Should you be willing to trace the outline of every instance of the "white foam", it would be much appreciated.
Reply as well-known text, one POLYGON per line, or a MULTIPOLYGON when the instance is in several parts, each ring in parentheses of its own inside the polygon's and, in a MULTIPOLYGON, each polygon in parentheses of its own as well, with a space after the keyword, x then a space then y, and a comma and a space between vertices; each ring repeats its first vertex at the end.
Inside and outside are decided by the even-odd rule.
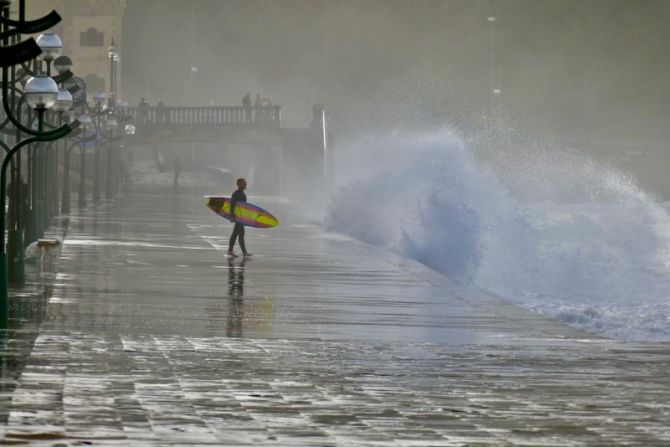
POLYGON ((390 249, 458 279, 497 293, 509 300, 581 328, 620 339, 670 340, 670 218, 666 209, 638 188, 628 176, 581 157, 539 153, 509 166, 507 171, 495 175, 480 165, 457 138, 448 134, 425 135, 399 134, 383 139, 374 139, 375 148, 352 143, 346 164, 351 175, 337 190, 326 218, 326 228, 390 249), (366 154, 357 160, 355 153, 366 154))

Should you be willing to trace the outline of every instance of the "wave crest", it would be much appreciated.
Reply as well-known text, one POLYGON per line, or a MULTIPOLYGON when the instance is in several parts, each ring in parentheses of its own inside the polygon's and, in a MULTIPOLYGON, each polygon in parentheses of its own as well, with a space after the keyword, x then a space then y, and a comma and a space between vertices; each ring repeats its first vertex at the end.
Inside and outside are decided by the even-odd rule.
POLYGON ((375 148, 351 146, 347 160, 339 160, 354 174, 335 193, 325 222, 328 228, 415 259, 458 280, 495 292, 509 300, 581 328, 624 339, 670 340, 670 219, 666 210, 636 186, 629 177, 585 158, 537 152, 493 165, 492 169, 485 169, 454 135, 396 135, 385 139, 375 139, 375 148))

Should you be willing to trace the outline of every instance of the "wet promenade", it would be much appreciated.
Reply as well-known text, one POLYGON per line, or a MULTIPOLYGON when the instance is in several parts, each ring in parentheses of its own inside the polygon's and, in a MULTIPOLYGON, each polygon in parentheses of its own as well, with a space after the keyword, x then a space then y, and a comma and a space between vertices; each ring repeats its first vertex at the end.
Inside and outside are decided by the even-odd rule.
POLYGON ((0 400, 0 445, 63 446, 291 445, 320 446, 670 446, 670 344, 621 343, 597 338, 527 312, 481 292, 464 287, 416 263, 399 258, 345 237, 328 233, 304 220, 294 206, 278 199, 249 197, 251 201, 274 211, 283 224, 276 229, 247 231, 247 244, 254 257, 229 259, 224 256, 231 225, 207 209, 201 196, 208 191, 185 190, 175 196, 146 187, 61 221, 65 242, 56 270, 49 261, 31 273, 29 287, 13 299, 13 330, 5 337, 0 400))

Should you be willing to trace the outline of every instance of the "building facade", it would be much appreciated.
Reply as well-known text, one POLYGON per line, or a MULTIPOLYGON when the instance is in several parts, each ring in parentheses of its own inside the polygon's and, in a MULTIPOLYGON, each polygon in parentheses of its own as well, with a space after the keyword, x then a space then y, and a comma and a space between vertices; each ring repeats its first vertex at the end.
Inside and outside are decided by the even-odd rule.
POLYGON ((63 19, 52 31, 59 35, 63 42, 63 55, 69 56, 73 61, 72 72, 86 82, 89 98, 97 91, 109 93, 112 74, 108 49, 113 44, 120 57, 116 63, 115 88, 117 98, 122 98, 123 92, 120 76, 123 53, 121 35, 123 14, 126 7, 126 0, 27 0, 26 5, 26 18, 30 20, 40 17, 55 9, 63 19))

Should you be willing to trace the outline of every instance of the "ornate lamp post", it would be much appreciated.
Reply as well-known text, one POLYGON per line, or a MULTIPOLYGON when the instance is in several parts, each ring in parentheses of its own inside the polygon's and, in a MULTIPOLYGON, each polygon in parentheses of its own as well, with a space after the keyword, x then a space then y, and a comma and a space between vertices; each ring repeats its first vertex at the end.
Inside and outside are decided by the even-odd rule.
MULTIPOLYGON (((83 129, 83 134, 84 144, 80 148, 81 153, 80 158, 80 168, 78 206, 80 210, 86 207, 86 192, 85 188, 86 166, 86 141, 92 141, 92 139, 87 140, 86 137, 87 131, 94 127, 93 120, 87 115, 82 115, 79 119, 83 129)), ((93 136, 97 139, 97 134, 93 136)))
MULTIPOLYGON (((100 155, 101 145, 97 139, 96 141, 94 155, 94 181, 93 202, 97 204, 101 201, 100 168, 100 155)), ((103 103, 107 96, 104 92, 98 91, 94 97, 95 107, 93 115, 96 135, 100 136, 101 120, 102 115, 104 112, 103 107, 103 103)))
POLYGON ((63 171, 63 181, 61 201, 61 205, 60 210, 61 214, 68 214, 71 212, 70 203, 70 178, 69 174, 70 168, 70 153, 72 148, 79 143, 76 141, 70 145, 66 145, 64 152, 63 171))
MULTIPOLYGON (((51 177, 49 171, 51 167, 50 161, 54 158, 49 152, 49 147, 47 146, 38 151, 39 156, 36 161, 39 168, 40 178, 38 179, 40 187, 39 191, 41 203, 38 211, 41 211, 40 218, 41 224, 38 228, 40 237, 43 233, 44 229, 52 216, 52 201, 53 190, 49 185, 51 177)), ((40 35, 35 41, 43 52, 37 59, 46 62, 46 74, 51 77, 51 65, 61 54, 63 47, 62 41, 58 35, 52 32, 48 32, 40 35)), ((58 68, 57 72, 62 73, 58 68)))
MULTIPOLYGON (((50 195, 50 190, 48 186, 48 172, 49 168, 48 163, 50 157, 48 153, 48 146, 41 144, 32 148, 28 158, 32 158, 32 168, 30 177, 31 181, 31 191, 32 219, 30 223, 34 225, 29 228, 34 230, 27 240, 31 241, 43 236, 45 228, 51 216, 49 211, 50 195)), ((56 85, 55 81, 50 78, 51 72, 51 63, 59 56, 62 51, 62 42, 59 36, 52 32, 46 32, 39 36, 36 41, 42 52, 38 57, 38 61, 43 61, 46 65, 46 76, 56 85)), ((40 132, 44 130, 44 121, 42 125, 40 132)))
MULTIPOLYGON (((44 210, 46 184, 46 164, 44 158, 44 147, 33 147, 33 166, 31 178, 32 182, 32 214, 34 227, 34 234, 28 234, 26 238, 29 242, 43 236, 46 217, 44 210)), ((36 75, 27 80, 24 90, 24 96, 26 101, 31 108, 35 110, 37 117, 37 132, 40 133, 44 132, 44 121, 46 110, 51 108, 56 102, 59 90, 57 85, 51 77, 44 75, 36 75)))
MULTIPOLYGON (((72 130, 73 126, 66 126, 56 129, 56 136, 45 137, 44 126, 44 115, 47 109, 55 104, 58 94, 58 87, 51 77, 43 76, 30 77, 25 86, 24 98, 37 114, 38 122, 37 132, 31 131, 32 136, 18 143, 5 154, 0 173, 0 323, 6 328, 8 319, 8 270, 7 255, 5 251, 5 222, 7 169, 14 154, 23 146, 40 141, 48 141, 65 136, 72 130)), ((6 77, 6 69, 3 69, 3 78, 6 77)), ((6 84, 3 83, 3 90, 6 90, 6 84)), ((75 121, 74 128, 79 124, 75 121)))
POLYGON ((53 65, 59 74, 61 74, 71 69, 73 64, 71 58, 67 56, 62 55, 53 60, 53 65))
MULTIPOLYGON (((59 38, 54 35, 41 36, 42 49, 32 37, 22 42, 19 35, 26 34, 33 34, 45 31, 57 24, 62 18, 54 11, 39 19, 30 21, 26 20, 25 0, 19 0, 18 19, 11 21, 8 6, 11 2, 7 0, 0 0, 0 66, 2 70, 2 104, 5 114, 5 118, 0 127, 13 126, 16 133, 16 143, 11 149, 0 139, 0 145, 5 151, 0 174, 0 328, 4 329, 8 327, 9 308, 8 281, 8 257, 5 247, 7 172, 14 155, 23 147, 38 142, 52 141, 64 137, 79 125, 78 121, 50 130, 44 130, 44 117, 46 110, 55 103, 58 92, 55 82, 47 76, 33 76, 23 84, 23 93, 16 85, 25 75, 17 76, 16 64, 24 64, 24 73, 31 73, 25 63, 43 54, 49 71, 51 62, 60 52, 59 38), (37 129, 26 126, 21 122, 22 105, 25 100, 37 114, 37 129), (27 138, 21 140, 23 134, 28 134, 27 138)), ((13 264, 21 264, 20 274, 22 282, 22 244, 17 230, 18 219, 10 223, 9 237, 11 243, 14 237, 19 239, 11 253, 13 264)), ((16 210, 20 205, 20 158, 13 173, 14 187, 12 202, 16 210)), ((7 249, 12 248, 10 243, 7 249)))
POLYGON ((51 63, 60 56, 63 47, 61 39, 57 34, 49 32, 41 34, 36 40, 37 45, 39 46, 42 52, 38 59, 47 63, 46 72, 49 76, 50 74, 51 63))
MULTIPOLYGON (((87 130, 92 124, 89 116, 83 116, 78 119, 90 122, 86 125, 81 125, 79 129, 81 130, 81 136, 78 138, 74 138, 72 143, 65 148, 64 155, 63 185, 61 203, 61 213, 65 214, 69 214, 71 210, 70 205, 70 157, 72 149, 76 147, 80 148, 80 161, 84 154, 86 144, 95 140, 98 137, 94 134, 87 136, 87 130)), ((80 175, 80 195, 82 192, 82 178, 80 175)))
MULTIPOLYGON (((59 210, 57 194, 58 186, 58 150, 55 150, 49 164, 51 169, 50 174, 49 201, 48 199, 49 208, 52 216, 57 215, 59 210)), ((73 97, 69 91, 61 88, 59 91, 56 101, 52 109, 55 111, 58 116, 58 126, 62 125, 66 117, 69 117, 68 113, 73 105, 73 97)), ((63 152, 67 151, 67 140, 64 138, 63 145, 63 152)), ((58 149, 57 142, 54 142, 54 146, 58 149)), ((52 154, 51 150, 48 154, 52 154)))
POLYGON ((115 141, 119 139, 113 135, 118 126, 118 122, 114 115, 110 115, 105 123, 108 133, 107 150, 106 148, 107 158, 106 163, 107 167, 105 190, 106 188, 105 195, 107 199, 111 199, 113 195, 113 168, 114 162, 113 160, 115 141))
POLYGON ((115 106, 111 102, 115 96, 116 92, 116 62, 118 62, 119 58, 118 52, 115 50, 113 38, 111 44, 107 51, 108 58, 110 59, 110 68, 109 87, 110 107, 115 106))
MULTIPOLYGON (((25 19, 25 0, 20 0, 18 7, 18 19, 10 20, 9 1, 0 1, 0 67, 2 67, 2 104, 6 117, 0 125, 6 134, 10 134, 9 128, 13 125, 16 141, 20 141, 23 133, 34 136, 39 136, 41 140, 52 140, 61 137, 70 131, 69 127, 40 133, 23 125, 21 121, 25 99, 16 84, 20 82, 23 89, 26 84, 26 73, 33 74, 25 64, 41 55, 43 51, 33 38, 21 41, 20 35, 38 33, 49 29, 61 20, 60 16, 54 11, 39 19, 30 21, 25 19), (15 66, 23 63, 23 67, 17 70, 15 66)), ((21 153, 17 150, 28 143, 20 143, 11 150, 4 142, 0 142, 6 153, 5 158, 12 166, 11 217, 8 221, 8 242, 7 247, 8 269, 0 268, 4 275, 0 281, 0 289, 4 290, 2 285, 10 279, 19 285, 24 282, 23 257, 23 239, 22 234, 26 221, 25 213, 28 194, 21 177, 21 153), (17 156, 15 161, 12 156, 15 152, 17 156)), ((6 316, 6 306, 0 303, 0 312, 6 316)), ((7 296, 0 293, 0 302, 7 296)), ((44 46, 58 46, 49 44, 44 46)))

